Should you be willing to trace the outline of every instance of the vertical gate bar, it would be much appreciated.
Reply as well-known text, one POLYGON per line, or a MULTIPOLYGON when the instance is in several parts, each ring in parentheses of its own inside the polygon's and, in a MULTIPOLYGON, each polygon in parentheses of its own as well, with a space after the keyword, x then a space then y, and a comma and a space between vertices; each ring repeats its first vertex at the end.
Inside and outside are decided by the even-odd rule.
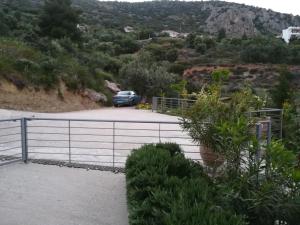
POLYGON ((156 97, 153 97, 152 100, 152 112, 154 112, 156 107, 155 108, 155 103, 156 97))
POLYGON ((115 167, 115 122, 113 122, 113 170, 115 167))
POLYGON ((159 123, 159 143, 161 143, 161 123, 159 123))
POLYGON ((68 135, 69 149, 69 162, 71 165, 71 120, 68 120, 68 135))
POLYGON ((283 112, 284 114, 283 110, 281 110, 280 115, 280 139, 284 138, 283 137, 283 112))
POLYGON ((22 161, 25 163, 27 163, 28 159, 28 145, 27 128, 27 120, 26 118, 22 118, 21 121, 21 140, 22 144, 21 142, 22 150, 22 161))

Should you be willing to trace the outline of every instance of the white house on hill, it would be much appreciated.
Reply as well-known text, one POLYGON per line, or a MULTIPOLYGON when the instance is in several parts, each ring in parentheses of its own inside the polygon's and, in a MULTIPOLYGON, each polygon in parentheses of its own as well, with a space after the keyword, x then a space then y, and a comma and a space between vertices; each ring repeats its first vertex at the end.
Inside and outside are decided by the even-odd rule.
POLYGON ((167 34, 169 37, 174 38, 185 38, 187 37, 189 33, 181 33, 171 30, 164 30, 160 32, 162 33, 160 34, 167 34))
POLYGON ((130 33, 135 31, 133 27, 129 26, 125 26, 127 27, 124 27, 124 32, 126 33, 130 33))
POLYGON ((282 31, 282 38, 286 43, 290 43, 290 40, 296 38, 300 38, 300 27, 290 27, 282 31))

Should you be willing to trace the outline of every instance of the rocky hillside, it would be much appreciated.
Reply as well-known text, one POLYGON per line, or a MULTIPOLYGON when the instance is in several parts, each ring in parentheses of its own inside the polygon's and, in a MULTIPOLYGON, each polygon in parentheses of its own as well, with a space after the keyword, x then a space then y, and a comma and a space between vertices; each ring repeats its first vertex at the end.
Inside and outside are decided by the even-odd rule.
POLYGON ((191 90, 197 92, 214 67, 206 68, 209 72, 203 73, 204 65, 217 65, 232 64, 229 69, 235 72, 228 89, 239 88, 243 80, 252 81, 254 87, 266 88, 276 82, 278 73, 261 64, 278 64, 300 65, 300 41, 293 41, 289 46, 275 36, 284 28, 293 25, 300 25, 300 17, 278 13, 244 5, 217 1, 182 2, 176 1, 159 1, 135 3, 117 2, 103 2, 95 0, 52 0, 44 4, 46 0, 0 0, 0 107, 43 111, 70 110, 96 107, 95 102, 111 106, 112 97, 118 88, 135 90, 146 98, 162 93, 170 97, 177 96, 170 84, 176 84, 185 78, 191 81, 191 90), (172 38, 162 34, 162 30, 174 31, 191 34, 183 38, 172 38), (244 68, 241 64, 257 64, 263 68, 244 68), (123 29, 130 25, 129 33, 123 29), (60 103, 67 107, 64 110, 60 103))
POLYGON ((134 3, 116 2, 101 2, 93 0, 75 0, 74 4, 78 6, 84 11, 84 16, 89 24, 98 23, 104 26, 109 26, 121 28, 128 25, 137 28, 143 27, 152 29, 158 31, 165 29, 170 29, 179 32, 202 32, 210 34, 218 34, 223 28, 228 37, 241 37, 246 34, 249 38, 260 34, 269 35, 273 35, 280 34, 283 29, 289 26, 300 26, 300 17, 284 14, 261 8, 253 7, 241 4, 231 3, 219 1, 184 2, 176 1, 161 1, 134 3))
MULTIPOLYGON (((261 34, 266 35, 279 35, 283 29, 289 26, 300 26, 300 16, 295 16, 276 12, 260 8, 240 4, 217 1, 202 1, 194 2, 164 1, 142 2, 137 3, 119 2, 105 2, 94 0, 73 0, 73 4, 83 12, 82 16, 84 23, 91 25, 101 26, 105 28, 113 28, 122 29, 126 26, 131 26, 135 29, 150 29, 154 32, 168 29, 180 32, 200 32, 215 35, 221 31, 225 31, 227 37, 241 37, 245 35, 251 37, 261 34)), ((14 4, 19 7, 21 6, 26 11, 33 11, 41 7, 44 0, 0 0, 0 4, 14 4)))

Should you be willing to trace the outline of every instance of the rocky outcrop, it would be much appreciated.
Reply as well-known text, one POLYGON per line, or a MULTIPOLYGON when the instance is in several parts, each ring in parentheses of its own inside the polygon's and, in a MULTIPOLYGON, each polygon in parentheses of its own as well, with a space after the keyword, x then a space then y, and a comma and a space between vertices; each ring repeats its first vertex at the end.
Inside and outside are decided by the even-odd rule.
POLYGON ((98 23, 104 23, 102 18, 108 15, 118 15, 118 17, 110 17, 113 19, 106 18, 105 23, 118 24, 120 28, 129 25, 133 27, 148 27, 157 32, 164 30, 172 30, 178 32, 183 32, 190 33, 194 32, 207 33, 213 35, 217 35, 221 29, 224 29, 227 37, 241 37, 245 35, 251 37, 262 34, 273 35, 277 35, 281 34, 282 30, 290 26, 300 26, 300 17, 276 12, 266 9, 242 4, 232 3, 225 1, 148 1, 136 3, 116 2, 90 1, 82 0, 73 0, 74 4, 80 6, 83 10, 88 18, 99 18, 98 23), (89 6, 87 2, 92 5, 89 6))
POLYGON ((107 80, 105 80, 105 87, 107 87, 112 93, 116 93, 120 91, 121 91, 120 86, 120 85, 113 82, 111 82, 107 80))
POLYGON ((96 90, 89 89, 85 89, 82 95, 85 97, 86 97, 95 102, 100 102, 104 103, 107 102, 107 97, 102 93, 94 91, 96 90))
POLYGON ((257 8, 249 6, 231 3, 227 4, 219 5, 209 5, 210 12, 210 16, 206 19, 205 24, 201 25, 202 29, 209 33, 213 34, 217 34, 223 28, 227 37, 241 37, 245 35, 248 37, 252 37, 261 34, 281 34, 282 30, 290 26, 300 26, 300 16, 293 16, 288 14, 284 14, 261 8, 257 8))

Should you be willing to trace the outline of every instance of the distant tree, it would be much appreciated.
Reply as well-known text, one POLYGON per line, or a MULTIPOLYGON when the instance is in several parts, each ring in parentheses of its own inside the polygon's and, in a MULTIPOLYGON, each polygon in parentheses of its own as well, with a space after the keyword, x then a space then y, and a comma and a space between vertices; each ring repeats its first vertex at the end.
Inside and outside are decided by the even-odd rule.
POLYGON ((225 38, 226 38, 226 30, 223 28, 219 30, 218 33, 218 39, 219 41, 225 38))
POLYGON ((241 52, 241 58, 244 62, 249 63, 272 63, 277 64, 284 63, 288 63, 289 55, 288 57, 289 51, 288 46, 285 44, 280 40, 269 38, 263 37, 265 38, 257 38, 245 40, 243 40, 243 49, 241 52))
POLYGON ((203 41, 206 45, 207 49, 214 48, 216 46, 216 42, 215 39, 211 38, 204 38, 203 41))
POLYGON ((196 51, 202 54, 205 54, 207 49, 207 47, 205 43, 201 42, 200 43, 196 43, 195 46, 196 51))
POLYGON ((123 85, 136 91, 143 97, 150 97, 160 95, 158 94, 167 92, 170 88, 170 84, 174 82, 176 75, 169 73, 165 67, 157 63, 153 62, 150 54, 145 54, 128 64, 122 67, 120 71, 121 78, 123 81, 123 85))
POLYGON ((40 33, 42 36, 46 36, 59 39, 61 38, 68 37, 73 40, 80 40, 80 33, 76 26, 79 22, 79 18, 80 12, 71 6, 71 0, 46 0, 41 14, 39 23, 40 33))
POLYGON ((145 29, 140 29, 142 30, 138 31, 137 35, 139 40, 142 40, 154 37, 155 35, 153 30, 152 29, 148 29, 144 28, 145 29))
POLYGON ((206 52, 207 48, 207 47, 206 43, 203 42, 203 38, 199 36, 195 38, 194 41, 194 47, 196 50, 198 52, 202 54, 204 54, 206 52))
POLYGON ((187 47, 192 48, 196 47, 194 46, 194 42, 196 37, 196 34, 194 33, 192 33, 188 35, 186 39, 186 41, 187 47))
POLYGON ((169 49, 166 53, 166 58, 169 62, 173 62, 177 60, 178 56, 178 52, 177 49, 173 48, 169 49))
POLYGON ((271 90, 271 96, 274 103, 274 106, 278 108, 283 108, 284 103, 286 102, 290 102, 292 99, 292 93, 290 82, 292 78, 292 74, 288 71, 287 67, 282 67, 280 70, 280 75, 278 80, 278 84, 271 90))

